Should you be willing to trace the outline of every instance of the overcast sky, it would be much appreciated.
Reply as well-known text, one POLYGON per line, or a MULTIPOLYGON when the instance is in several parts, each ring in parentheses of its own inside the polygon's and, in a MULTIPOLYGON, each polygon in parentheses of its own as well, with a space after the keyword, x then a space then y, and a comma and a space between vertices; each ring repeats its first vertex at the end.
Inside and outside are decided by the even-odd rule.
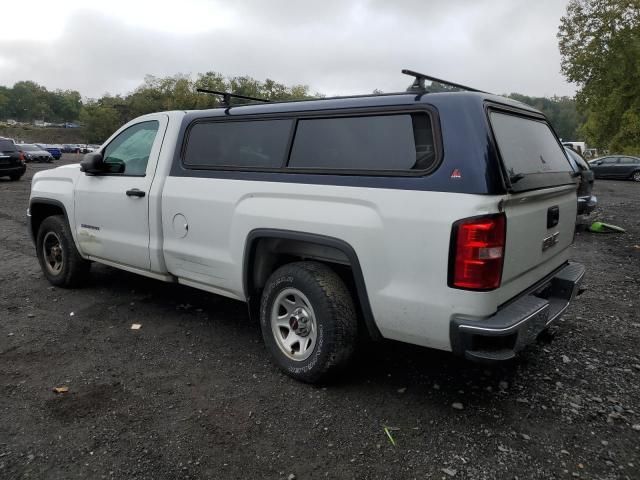
POLYGON ((388 92, 402 90, 411 82, 399 70, 408 68, 496 93, 517 92, 534 96, 573 95, 574 87, 562 78, 556 33, 568 0, 317 0, 183 0, 170 2, 139 0, 4 0, 1 8, 4 27, 0 29, 0 85, 12 86, 18 80, 33 80, 51 89, 73 89, 88 97, 129 92, 142 83, 146 73, 158 76, 215 71, 227 76, 248 75, 260 80, 268 78, 287 84, 307 84, 314 91, 330 94, 370 93, 375 87, 388 92))

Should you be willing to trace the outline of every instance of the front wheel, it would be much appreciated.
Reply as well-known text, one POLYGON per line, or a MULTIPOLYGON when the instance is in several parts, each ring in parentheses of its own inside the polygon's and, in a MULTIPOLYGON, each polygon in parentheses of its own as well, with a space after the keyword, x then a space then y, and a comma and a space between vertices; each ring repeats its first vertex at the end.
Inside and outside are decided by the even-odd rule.
POLYGON ((90 268, 90 262, 82 258, 77 250, 66 220, 61 216, 50 216, 43 221, 38 231, 36 248, 38 259, 44 274, 48 281, 55 286, 68 287, 78 286, 85 280, 90 268))
POLYGON ((288 264, 275 271, 268 280, 262 295, 260 314, 261 327, 264 340, 276 364, 291 377, 309 383, 321 382, 345 366, 353 355, 357 334, 357 323, 356 310, 350 292, 340 277, 326 265, 317 262, 306 261, 288 264))
POLYGON ((640 171, 637 171, 633 173, 631 177, 633 181, 640 182, 640 171))

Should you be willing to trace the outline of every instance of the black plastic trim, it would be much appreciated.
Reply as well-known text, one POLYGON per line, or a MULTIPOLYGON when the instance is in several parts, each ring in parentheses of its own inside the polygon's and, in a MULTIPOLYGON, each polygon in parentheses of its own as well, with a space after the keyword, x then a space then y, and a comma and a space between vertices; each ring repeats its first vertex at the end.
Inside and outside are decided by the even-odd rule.
POLYGON ((18 166, 12 166, 1 168, 0 169, 0 176, 8 176, 17 172, 20 172, 21 176, 26 172, 26 165, 20 165, 18 166))
POLYGON ((275 229, 255 229, 250 232, 246 238, 243 263, 243 287, 247 303, 251 305, 252 286, 250 280, 250 270, 255 258, 255 247, 257 240, 265 238, 272 238, 303 241, 334 248, 345 254, 349 261, 353 274, 357 294, 365 325, 372 340, 381 340, 382 336, 375 322, 368 296, 365 282, 361 267, 356 253, 352 246, 345 241, 332 237, 304 232, 275 229))
POLYGON ((192 171, 206 170, 211 171, 249 172, 266 172, 288 174, 344 175, 351 176, 415 177, 422 177, 434 172, 440 167, 443 159, 443 145, 439 119, 437 110, 433 106, 426 104, 416 105, 363 107, 334 110, 289 112, 256 114, 248 114, 236 117, 216 116, 194 119, 186 127, 180 148, 180 164, 185 170, 192 171), (425 170, 372 170, 350 169, 298 168, 287 167, 299 119, 320 119, 363 116, 396 115, 423 112, 430 117, 436 156, 436 160, 430 168, 425 170), (185 154, 191 130, 196 124, 203 123, 255 121, 260 120, 292 120, 293 124, 286 150, 286 155, 280 167, 252 167, 217 165, 198 165, 185 163, 185 154))
POLYGON ((537 335, 559 317, 580 292, 580 286, 585 273, 584 265, 573 262, 566 262, 544 278, 505 303, 499 306, 494 314, 484 319, 476 319, 454 316, 450 323, 450 338, 452 350, 455 354, 464 356, 472 360, 481 361, 490 361, 498 359, 498 357, 513 358, 517 352, 533 341, 537 335), (474 339, 487 339, 504 338, 514 335, 512 347, 495 350, 475 350, 472 344, 474 339))
POLYGON ((32 226, 33 217, 31 212, 34 205, 39 204, 44 204, 54 206, 61 208, 64 213, 65 219, 69 224, 68 214, 66 208, 63 203, 57 200, 39 197, 32 197, 29 203, 29 211, 31 216, 28 220, 27 225, 29 236, 34 244, 35 246, 36 238, 36 232, 33 231, 33 224, 32 226))

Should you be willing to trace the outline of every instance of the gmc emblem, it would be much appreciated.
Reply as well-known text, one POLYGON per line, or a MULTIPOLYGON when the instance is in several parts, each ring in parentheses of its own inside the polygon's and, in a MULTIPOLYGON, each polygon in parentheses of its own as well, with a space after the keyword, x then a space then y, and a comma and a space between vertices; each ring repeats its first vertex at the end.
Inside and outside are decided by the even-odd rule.
POLYGON ((543 252, 547 250, 559 242, 559 232, 556 232, 544 238, 542 244, 542 250, 543 252))

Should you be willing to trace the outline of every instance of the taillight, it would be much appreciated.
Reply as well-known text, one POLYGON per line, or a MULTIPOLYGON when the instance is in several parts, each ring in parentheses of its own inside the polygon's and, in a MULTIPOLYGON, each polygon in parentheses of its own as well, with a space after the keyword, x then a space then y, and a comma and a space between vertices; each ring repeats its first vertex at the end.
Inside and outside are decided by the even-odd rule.
POLYGON ((19 159, 21 163, 24 163, 24 155, 22 151, 20 151, 19 154, 19 159))
POLYGON ((449 269, 449 287, 472 290, 491 290, 500 287, 503 264, 506 229, 506 219, 504 213, 464 219, 453 224, 449 269))

